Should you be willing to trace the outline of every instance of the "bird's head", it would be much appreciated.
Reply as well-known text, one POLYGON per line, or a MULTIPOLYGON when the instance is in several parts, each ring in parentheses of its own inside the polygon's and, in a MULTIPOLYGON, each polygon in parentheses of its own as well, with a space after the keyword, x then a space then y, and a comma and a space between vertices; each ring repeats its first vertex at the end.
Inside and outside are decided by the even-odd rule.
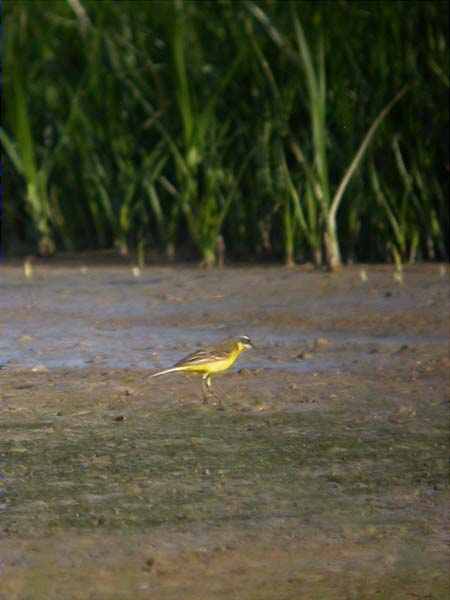
POLYGON ((241 352, 250 349, 254 347, 252 343, 248 337, 246 336, 240 336, 237 341, 237 346, 238 348, 241 352))

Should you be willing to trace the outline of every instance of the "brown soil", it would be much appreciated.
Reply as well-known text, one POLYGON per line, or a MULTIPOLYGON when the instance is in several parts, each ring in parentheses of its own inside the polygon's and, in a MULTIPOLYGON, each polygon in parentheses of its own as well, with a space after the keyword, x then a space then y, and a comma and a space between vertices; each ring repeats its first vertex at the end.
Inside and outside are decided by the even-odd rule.
POLYGON ((230 268, 209 272, 193 268, 146 268, 137 276, 127 267, 75 263, 36 264, 29 279, 18 266, 2 266, 0 279, 0 600, 142 599, 173 600, 448 599, 448 389, 450 360, 448 352, 449 281, 445 266, 431 265, 405 269, 403 284, 394 279, 391 267, 364 267, 368 280, 363 282, 361 267, 349 268, 337 275, 269 267, 230 268), (196 347, 239 334, 249 335, 255 344, 230 373, 213 381, 216 398, 203 405, 199 379, 180 375, 149 379, 151 372, 170 365, 196 347))

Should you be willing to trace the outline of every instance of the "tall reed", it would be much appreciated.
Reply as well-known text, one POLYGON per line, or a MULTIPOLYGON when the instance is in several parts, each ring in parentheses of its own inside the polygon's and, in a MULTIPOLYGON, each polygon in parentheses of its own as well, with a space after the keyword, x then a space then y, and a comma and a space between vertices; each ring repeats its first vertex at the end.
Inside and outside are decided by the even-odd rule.
MULTIPOLYGON (((313 154, 311 158, 306 158, 297 141, 295 146, 297 158, 304 171, 305 176, 308 180, 308 193, 314 195, 315 202, 320 212, 320 218, 323 230, 323 246, 325 250, 325 260, 329 269, 335 270, 341 267, 341 254, 338 237, 337 222, 337 214, 347 187, 366 152, 370 142, 377 129, 390 111, 406 92, 406 88, 402 89, 386 106, 375 119, 363 139, 358 149, 341 179, 334 193, 332 193, 329 172, 327 145, 328 133, 326 113, 327 109, 327 91, 324 42, 322 37, 319 38, 316 65, 295 8, 293 11, 293 20, 297 45, 297 52, 290 46, 289 42, 276 28, 261 8, 249 1, 247 5, 253 15, 267 30, 273 41, 284 51, 288 52, 294 61, 301 66, 305 81, 305 85, 308 98, 308 107, 313 154)), ((297 202, 297 214, 301 223, 306 223, 299 210, 300 202, 297 202)))
POLYGON ((218 247, 231 258, 284 260, 287 264, 308 260, 332 269, 349 260, 396 260, 443 259, 449 255, 448 178, 448 5, 437 1, 357 3, 272 0, 260 2, 222 0, 145 2, 78 0, 4 1, 5 116, 0 134, 4 155, 7 224, 4 248, 10 253, 110 247, 119 253, 138 254, 141 264, 149 252, 174 257, 199 256, 204 265, 216 264, 218 247), (406 97, 400 98, 405 85, 412 86, 406 97))

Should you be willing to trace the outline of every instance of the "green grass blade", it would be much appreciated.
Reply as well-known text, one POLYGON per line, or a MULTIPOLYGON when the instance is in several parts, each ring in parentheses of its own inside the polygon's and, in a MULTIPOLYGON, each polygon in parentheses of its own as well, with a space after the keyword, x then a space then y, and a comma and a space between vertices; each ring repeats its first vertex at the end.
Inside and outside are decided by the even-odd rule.
POLYGON ((397 104, 410 88, 410 86, 404 86, 383 109, 376 118, 367 132, 358 149, 353 159, 345 173, 337 189, 332 201, 329 217, 334 220, 339 207, 344 193, 352 177, 356 171, 367 150, 370 143, 376 131, 392 109, 397 104))

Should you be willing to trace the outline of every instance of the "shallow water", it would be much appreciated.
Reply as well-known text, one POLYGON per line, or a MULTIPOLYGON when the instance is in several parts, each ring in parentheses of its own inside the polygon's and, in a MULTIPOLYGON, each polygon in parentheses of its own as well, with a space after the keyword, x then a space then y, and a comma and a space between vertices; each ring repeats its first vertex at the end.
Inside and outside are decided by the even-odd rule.
MULTIPOLYGON (((360 284, 342 294, 309 294, 299 281, 299 307, 295 306, 291 296, 274 305, 270 294, 265 298, 257 294, 257 284, 253 283, 256 294, 252 297, 246 283, 250 271, 234 271, 234 278, 241 279, 245 292, 240 298, 237 292, 227 294, 226 280, 231 276, 226 272, 223 282, 215 280, 216 294, 208 293, 206 301, 198 297, 199 279, 208 283, 197 269, 181 270, 178 279, 171 270, 162 270, 158 276, 150 275, 134 278, 124 269, 99 270, 83 275, 76 269, 54 272, 43 269, 37 272, 32 280, 26 280, 20 270, 4 270, 0 274, 0 365, 10 368, 83 368, 94 364, 110 368, 153 369, 171 365, 192 349, 241 333, 251 336, 257 347, 257 351, 240 358, 239 365, 245 368, 281 368, 300 372, 338 368, 342 364, 339 355, 328 353, 326 358, 316 356, 314 362, 293 360, 286 355, 282 363, 266 358, 272 348, 279 346, 292 352, 311 347, 317 339, 323 337, 323 329, 302 331, 299 327, 277 324, 277 314, 288 315, 299 311, 322 314, 348 315, 350 319, 353 308, 361 305, 360 294, 366 289, 360 284), (247 325, 239 315, 253 309, 255 316, 247 325), (258 310, 273 315, 268 324, 264 316, 258 318, 258 310), (185 324, 186 313, 190 324, 185 324), (227 313, 222 321, 220 314, 227 313)), ((330 326, 325 333, 334 348, 353 347, 356 354, 374 346, 381 352, 389 352, 400 346, 444 344, 448 340, 446 331, 424 332, 419 335, 405 331, 397 335, 367 333, 346 327, 344 332, 330 326)), ((382 311, 387 309, 386 297, 381 294, 374 298, 367 294, 364 305, 382 311)), ((413 300, 410 294, 396 292, 398 297, 388 302, 390 310, 393 302, 402 309, 413 300)))

